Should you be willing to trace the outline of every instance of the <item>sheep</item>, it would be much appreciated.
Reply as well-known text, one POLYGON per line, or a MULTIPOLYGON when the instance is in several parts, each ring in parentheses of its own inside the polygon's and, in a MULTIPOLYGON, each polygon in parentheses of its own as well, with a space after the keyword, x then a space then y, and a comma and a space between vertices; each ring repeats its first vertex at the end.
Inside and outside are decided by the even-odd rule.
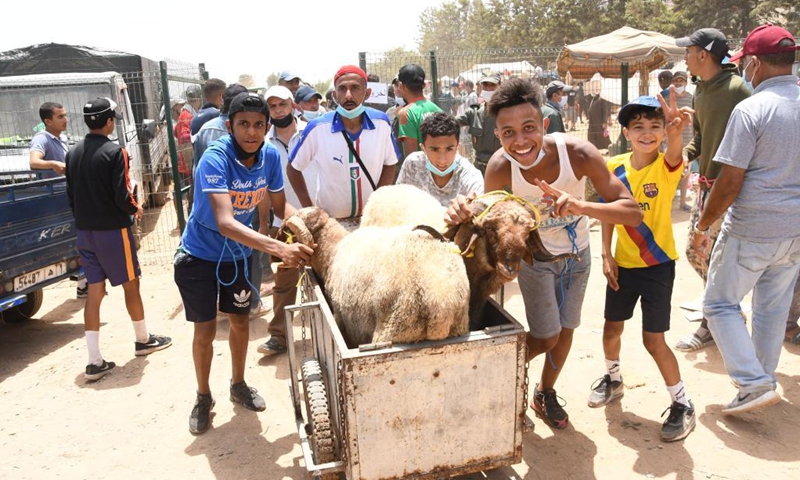
MULTIPOLYGON (((469 305, 470 329, 480 329, 483 309, 489 297, 499 290, 504 283, 514 280, 518 275, 521 261, 531 264, 535 261, 553 262, 568 258, 578 258, 573 254, 552 255, 544 246, 538 232, 538 216, 531 205, 518 197, 502 192, 492 192, 476 198, 471 204, 473 216, 470 222, 446 229, 444 236, 454 241, 463 254, 471 292, 469 305)), ((400 188, 393 186, 380 188, 371 195, 361 223, 362 227, 378 224, 386 226, 411 226, 428 221, 435 214, 441 215, 431 226, 443 224, 443 212, 437 202, 436 209, 432 205, 433 197, 418 188, 400 188)))
POLYGON ((434 231, 415 231, 405 228, 362 227, 349 234, 322 210, 316 207, 309 207, 297 211, 284 222, 284 226, 296 235, 297 240, 307 245, 317 245, 310 265, 322 278, 338 325, 351 349, 362 344, 383 342, 412 343, 427 340, 438 340, 467 334, 469 330, 469 284, 464 264, 457 250, 434 231))

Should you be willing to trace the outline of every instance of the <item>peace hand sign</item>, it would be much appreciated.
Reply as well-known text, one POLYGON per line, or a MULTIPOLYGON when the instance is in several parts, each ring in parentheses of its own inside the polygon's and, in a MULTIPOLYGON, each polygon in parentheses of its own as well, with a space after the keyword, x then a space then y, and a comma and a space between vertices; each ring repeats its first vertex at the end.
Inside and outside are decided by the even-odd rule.
POLYGON ((691 122, 691 116, 695 111, 689 107, 684 107, 678 108, 674 84, 669 87, 669 105, 660 93, 656 94, 666 119, 666 132, 668 136, 673 135, 680 135, 685 126, 691 122))
POLYGON ((564 217, 570 215, 581 215, 583 203, 570 194, 550 185, 545 181, 535 178, 534 182, 546 195, 554 199, 554 203, 552 213, 553 217, 564 217))

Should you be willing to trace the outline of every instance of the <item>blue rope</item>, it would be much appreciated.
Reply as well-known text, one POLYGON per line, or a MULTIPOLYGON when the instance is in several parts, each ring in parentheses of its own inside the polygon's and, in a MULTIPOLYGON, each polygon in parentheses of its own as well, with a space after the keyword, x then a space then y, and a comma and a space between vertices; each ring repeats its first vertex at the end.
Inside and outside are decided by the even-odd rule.
MULTIPOLYGON (((561 299, 560 299, 558 307, 559 311, 562 309, 566 295, 566 290, 570 289, 572 278, 573 268, 575 260, 570 258, 566 260, 563 268, 559 275, 559 286, 561 299), (567 277, 566 287, 565 288, 564 280, 565 274, 567 277)), ((578 220, 565 227, 567 234, 571 244, 571 252, 577 255, 579 252, 577 242, 577 233, 575 227, 580 220, 578 220)), ((553 370, 558 370, 558 368, 555 364, 550 351, 547 352, 547 357, 553 370)))
POLYGON ((224 241, 216 267, 215 271, 216 279, 220 284, 227 287, 233 285, 236 281, 239 275, 237 257, 243 260, 243 274, 248 285, 255 294, 257 300, 263 308, 264 305, 260 295, 260 289, 255 287, 250 281, 248 263, 246 259, 244 248, 239 244, 232 241, 234 246, 232 247, 228 245, 228 238, 226 237, 224 241), (229 282, 225 282, 220 276, 220 269, 224 255, 226 250, 229 251, 233 258, 234 270, 234 274, 233 279, 229 282))

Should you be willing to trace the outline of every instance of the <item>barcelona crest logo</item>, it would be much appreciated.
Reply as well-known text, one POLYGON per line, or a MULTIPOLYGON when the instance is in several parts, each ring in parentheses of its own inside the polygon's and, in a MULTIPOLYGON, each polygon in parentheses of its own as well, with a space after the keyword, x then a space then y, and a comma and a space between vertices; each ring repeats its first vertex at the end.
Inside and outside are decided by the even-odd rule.
POLYGON ((649 198, 653 198, 657 196, 658 194, 658 189, 655 183, 651 183, 647 184, 644 184, 643 187, 644 194, 649 198))

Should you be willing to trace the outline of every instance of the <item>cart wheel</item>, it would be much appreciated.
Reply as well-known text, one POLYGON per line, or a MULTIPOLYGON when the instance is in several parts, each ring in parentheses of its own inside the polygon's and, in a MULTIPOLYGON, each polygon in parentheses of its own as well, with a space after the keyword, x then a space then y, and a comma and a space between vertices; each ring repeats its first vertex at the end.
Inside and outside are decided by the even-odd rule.
MULTIPOLYGON (((310 435, 311 445, 314 461, 318 464, 334 461, 334 441, 331 426, 328 400, 322 371, 319 362, 314 358, 306 358, 302 364, 302 368, 305 397, 310 415, 311 437, 310 435)), ((338 480, 340 476, 336 473, 321 475, 321 480, 338 480)))
POLYGON ((40 289, 28 294, 26 302, 9 309, 0 313, 0 319, 7 323, 18 323, 31 319, 39 310, 43 301, 43 290, 40 289))

